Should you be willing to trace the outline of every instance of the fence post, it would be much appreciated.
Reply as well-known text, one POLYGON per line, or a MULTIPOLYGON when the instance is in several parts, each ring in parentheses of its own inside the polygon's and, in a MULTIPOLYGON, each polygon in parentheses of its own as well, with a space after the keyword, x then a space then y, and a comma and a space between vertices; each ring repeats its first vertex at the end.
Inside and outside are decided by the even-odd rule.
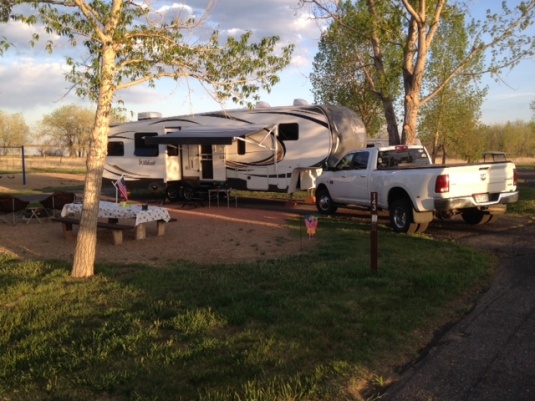
POLYGON ((22 170, 23 184, 25 187, 26 183, 26 176, 25 159, 25 151, 24 146, 21 146, 21 150, 22 154, 21 156, 22 160, 22 170))

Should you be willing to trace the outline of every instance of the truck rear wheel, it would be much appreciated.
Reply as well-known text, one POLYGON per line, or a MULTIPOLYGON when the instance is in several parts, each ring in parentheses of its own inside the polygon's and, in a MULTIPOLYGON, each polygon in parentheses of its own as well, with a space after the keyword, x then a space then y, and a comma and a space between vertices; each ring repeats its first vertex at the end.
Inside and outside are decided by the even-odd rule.
POLYGON ((390 223, 392 228, 395 232, 413 234, 411 233, 423 232, 427 228, 427 224, 422 224, 414 223, 413 218, 413 212, 412 203, 407 199, 398 199, 392 203, 389 210, 390 218, 390 223), (420 231, 420 226, 423 226, 423 231, 420 231))
POLYGON ((333 214, 336 212, 337 208, 329 193, 329 191, 325 188, 321 188, 316 191, 316 206, 318 211, 323 214, 333 214))
POLYGON ((485 213, 478 209, 474 208, 470 209, 467 209, 460 214, 465 222, 466 223, 472 225, 480 225, 489 223, 492 219, 493 221, 497 220, 497 216, 493 216, 492 214, 485 213))

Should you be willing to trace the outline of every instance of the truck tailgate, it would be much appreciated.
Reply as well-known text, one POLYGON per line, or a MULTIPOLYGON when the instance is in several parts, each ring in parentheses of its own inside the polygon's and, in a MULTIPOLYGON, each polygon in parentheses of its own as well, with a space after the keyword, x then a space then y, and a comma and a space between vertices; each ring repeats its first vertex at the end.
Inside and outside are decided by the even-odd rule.
MULTIPOLYGON (((456 196, 482 194, 493 194, 510 191, 514 189, 513 179, 514 171, 514 167, 512 163, 502 162, 504 163, 496 163, 474 164, 463 166, 459 165, 449 167, 450 195, 454 197, 456 196)), ((486 202, 480 198, 479 202, 486 202)))

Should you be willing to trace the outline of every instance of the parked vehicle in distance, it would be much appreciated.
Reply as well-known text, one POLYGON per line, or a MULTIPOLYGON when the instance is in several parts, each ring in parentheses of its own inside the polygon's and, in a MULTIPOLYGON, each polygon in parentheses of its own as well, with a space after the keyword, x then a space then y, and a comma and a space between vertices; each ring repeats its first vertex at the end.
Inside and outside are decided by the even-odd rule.
POLYGON ((326 169, 317 180, 316 195, 316 206, 319 212, 325 214, 335 213, 338 207, 353 205, 370 208, 370 193, 377 192, 377 209, 389 211, 391 226, 395 232, 413 233, 424 232, 433 218, 448 219, 459 213, 467 224, 483 224, 492 222, 505 212, 508 204, 518 201, 516 165, 509 161, 494 161, 471 164, 439 165, 433 164, 425 147, 419 145, 409 146, 392 146, 373 147, 349 152, 332 168, 326 169))

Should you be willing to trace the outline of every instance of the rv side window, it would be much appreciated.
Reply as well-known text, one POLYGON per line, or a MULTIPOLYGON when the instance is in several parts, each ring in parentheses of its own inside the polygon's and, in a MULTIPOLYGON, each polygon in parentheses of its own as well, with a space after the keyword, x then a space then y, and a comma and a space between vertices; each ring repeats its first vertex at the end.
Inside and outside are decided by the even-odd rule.
POLYGON ((108 142, 107 147, 107 155, 110 156, 124 156, 124 143, 122 142, 108 142))
POLYGON ((278 133, 279 139, 284 141, 285 140, 298 140, 299 138, 299 127, 297 123, 289 123, 285 124, 279 124, 278 133))
POLYGON ((146 133, 140 132, 142 133, 135 133, 135 146, 134 155, 144 157, 157 157, 159 154, 159 149, 157 144, 146 144, 144 138, 150 136, 157 136, 157 133, 146 133))

